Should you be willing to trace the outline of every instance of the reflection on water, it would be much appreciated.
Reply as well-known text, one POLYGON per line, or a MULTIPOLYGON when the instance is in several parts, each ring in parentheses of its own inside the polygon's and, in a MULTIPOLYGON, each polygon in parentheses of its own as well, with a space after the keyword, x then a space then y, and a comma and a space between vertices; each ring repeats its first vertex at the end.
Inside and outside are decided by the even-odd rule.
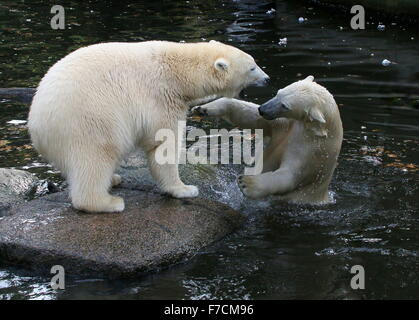
MULTIPOLYGON (((214 298, 273 299, 312 298, 418 298, 418 225, 418 196, 419 66, 417 62, 419 33, 414 25, 396 21, 380 21, 386 25, 385 31, 377 30, 378 18, 369 18, 366 31, 354 31, 349 28, 349 16, 316 7, 305 6, 300 1, 196 1, 166 2, 164 7, 150 2, 127 4, 106 2, 75 4, 66 11, 69 27, 64 31, 49 30, 49 8, 39 1, 26 6, 11 0, 0 4, 1 37, 0 50, 0 87, 35 86, 51 64, 75 48, 100 41, 134 41, 156 39, 195 41, 214 39, 233 44, 252 54, 272 79, 270 87, 247 90, 245 98, 257 103, 265 101, 274 95, 277 89, 311 74, 334 94, 341 112, 345 132, 340 161, 330 188, 335 202, 321 207, 301 206, 286 204, 270 199, 252 202, 242 196, 234 180, 244 168, 232 165, 196 168, 195 173, 203 179, 201 194, 228 204, 246 214, 249 221, 241 230, 203 251, 189 262, 143 279, 110 281, 102 279, 69 279, 65 292, 50 291, 47 279, 30 277, 20 271, 3 268, 0 272, 0 298, 11 299, 35 298, 39 299, 104 298, 150 299, 163 298, 210 299, 214 298), (364 265, 366 272, 366 291, 350 290, 350 268, 356 264, 364 265), (380 63, 385 59, 396 62, 386 67, 380 63), (266 13, 273 7, 277 12, 266 13), (299 24, 298 17, 306 18, 299 24)), ((59 182, 59 175, 47 166, 43 166, 30 146, 26 127, 9 125, 6 121, 27 119, 27 107, 8 101, 0 101, 0 167, 17 166, 59 182)), ((207 129, 214 127, 230 127, 221 120, 189 119, 189 126, 207 129)))
POLYGON ((39 278, 35 278, 31 276, 23 276, 21 271, 15 273, 11 271, 0 270, 0 300, 11 299, 21 299, 44 300, 48 300, 55 299, 56 293, 51 288, 48 282, 43 279, 39 278))

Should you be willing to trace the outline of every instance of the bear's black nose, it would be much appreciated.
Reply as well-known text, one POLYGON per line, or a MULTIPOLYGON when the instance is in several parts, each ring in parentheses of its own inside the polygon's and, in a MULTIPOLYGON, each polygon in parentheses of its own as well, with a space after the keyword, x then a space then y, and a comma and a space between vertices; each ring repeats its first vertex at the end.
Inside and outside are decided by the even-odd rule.
POLYGON ((259 107, 258 110, 260 115, 263 116, 264 114, 263 110, 259 107))
POLYGON ((270 77, 268 76, 269 77, 265 77, 264 80, 265 85, 269 83, 270 81, 270 77))

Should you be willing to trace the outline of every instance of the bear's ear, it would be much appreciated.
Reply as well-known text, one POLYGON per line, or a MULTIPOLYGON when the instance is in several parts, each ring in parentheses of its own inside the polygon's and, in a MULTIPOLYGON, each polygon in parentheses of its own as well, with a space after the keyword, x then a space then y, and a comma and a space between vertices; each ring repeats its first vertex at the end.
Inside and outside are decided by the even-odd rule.
POLYGON ((214 44, 218 42, 215 40, 210 40, 209 42, 210 44, 214 44))
POLYGON ((310 121, 317 121, 324 124, 326 121, 322 112, 316 107, 312 107, 309 111, 308 114, 310 121))
POLYGON ((314 76, 311 75, 307 77, 303 80, 313 82, 314 80, 314 76))
POLYGON ((228 69, 229 64, 228 63, 225 59, 221 58, 220 58, 216 60, 214 64, 215 68, 220 71, 224 71, 228 69))

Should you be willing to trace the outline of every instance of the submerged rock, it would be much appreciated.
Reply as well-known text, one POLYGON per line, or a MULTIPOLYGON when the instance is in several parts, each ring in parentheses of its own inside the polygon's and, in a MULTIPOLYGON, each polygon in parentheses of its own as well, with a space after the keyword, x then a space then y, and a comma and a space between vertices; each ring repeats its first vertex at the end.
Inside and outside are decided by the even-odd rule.
POLYGON ((0 99, 8 99, 20 102, 27 104, 30 104, 32 100, 34 93, 35 95, 36 89, 34 88, 0 88, 0 99))
POLYGON ((74 210, 71 206, 66 192, 55 193, 12 208, 7 216, 0 218, 0 261, 25 267, 44 274, 48 273, 53 265, 60 265, 64 267, 66 274, 117 277, 137 276, 146 273, 155 271, 181 261, 194 255, 203 247, 223 237, 241 225, 244 220, 241 214, 227 206, 207 199, 174 199, 153 191, 143 191, 118 188, 111 192, 124 197, 126 209, 121 213, 112 213, 88 214, 74 210))

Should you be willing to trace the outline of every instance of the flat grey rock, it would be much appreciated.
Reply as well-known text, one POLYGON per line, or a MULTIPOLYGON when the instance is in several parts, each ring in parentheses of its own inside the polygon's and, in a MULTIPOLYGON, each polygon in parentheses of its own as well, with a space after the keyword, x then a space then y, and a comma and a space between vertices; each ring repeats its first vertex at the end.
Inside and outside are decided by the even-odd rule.
POLYGON ((171 198, 158 192, 123 189, 116 188, 111 192, 124 197, 126 208, 123 213, 109 213, 89 214, 74 210, 71 206, 66 192, 55 193, 11 208, 6 216, 0 217, 0 261, 10 264, 19 265, 44 274, 48 273, 53 265, 62 265, 67 274, 114 277, 132 277, 159 270, 184 260, 194 255, 202 248, 223 237, 241 225, 244 219, 240 213, 223 204, 206 199, 197 198, 180 200, 171 198))

